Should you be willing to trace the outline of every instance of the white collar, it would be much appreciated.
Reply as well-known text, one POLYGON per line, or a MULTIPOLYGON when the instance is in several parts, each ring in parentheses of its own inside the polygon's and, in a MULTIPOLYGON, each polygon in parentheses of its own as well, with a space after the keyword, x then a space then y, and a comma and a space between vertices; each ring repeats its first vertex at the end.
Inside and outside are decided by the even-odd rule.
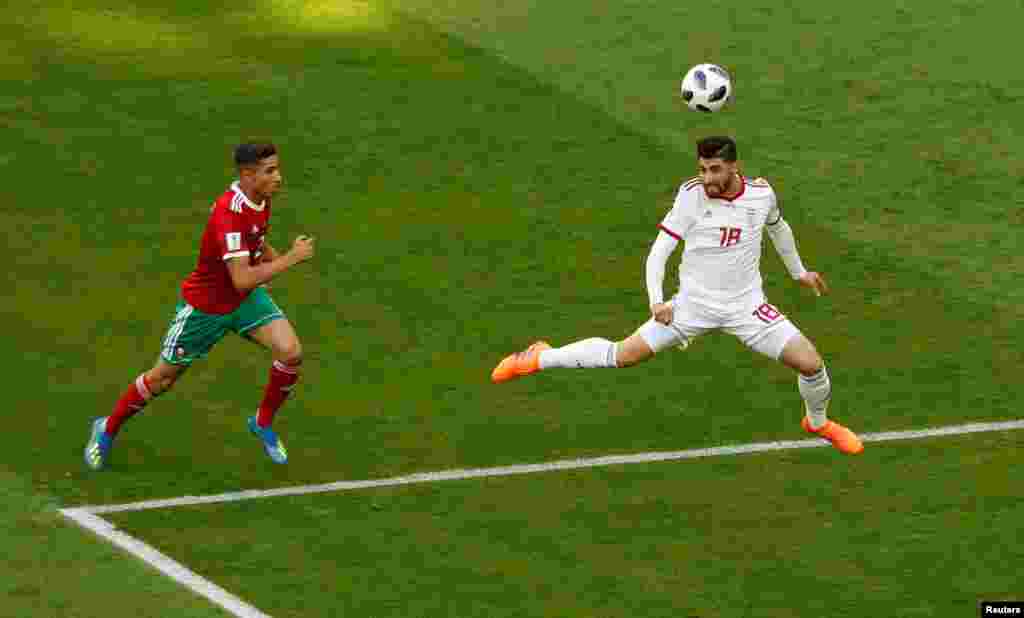
POLYGON ((258 205, 252 202, 245 194, 240 187, 239 181, 234 181, 230 187, 242 201, 246 205, 252 209, 259 212, 263 210, 266 204, 265 200, 258 205))

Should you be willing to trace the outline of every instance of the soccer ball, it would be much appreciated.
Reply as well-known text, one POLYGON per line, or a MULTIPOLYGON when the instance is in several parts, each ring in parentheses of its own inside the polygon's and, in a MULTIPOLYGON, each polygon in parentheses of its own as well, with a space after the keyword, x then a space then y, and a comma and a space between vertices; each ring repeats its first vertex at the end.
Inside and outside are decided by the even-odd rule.
POLYGON ((705 112, 717 112, 732 98, 733 90, 731 79, 727 71, 717 65, 708 63, 702 63, 691 68, 684 76, 681 86, 681 93, 684 100, 690 110, 705 112))

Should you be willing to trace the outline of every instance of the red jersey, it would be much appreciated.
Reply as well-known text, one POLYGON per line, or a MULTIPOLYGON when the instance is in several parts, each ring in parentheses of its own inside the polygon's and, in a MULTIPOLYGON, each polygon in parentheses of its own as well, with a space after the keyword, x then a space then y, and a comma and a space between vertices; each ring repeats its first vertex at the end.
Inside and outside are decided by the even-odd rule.
POLYGON ((265 236, 269 228, 270 206, 269 200, 259 205, 252 203, 235 182, 213 205, 203 236, 197 265, 193 272, 185 279, 181 287, 182 296, 186 302, 204 313, 225 314, 234 311, 243 301, 248 293, 242 294, 234 286, 227 267, 227 260, 238 257, 249 260, 252 265, 258 264, 264 248, 265 236))

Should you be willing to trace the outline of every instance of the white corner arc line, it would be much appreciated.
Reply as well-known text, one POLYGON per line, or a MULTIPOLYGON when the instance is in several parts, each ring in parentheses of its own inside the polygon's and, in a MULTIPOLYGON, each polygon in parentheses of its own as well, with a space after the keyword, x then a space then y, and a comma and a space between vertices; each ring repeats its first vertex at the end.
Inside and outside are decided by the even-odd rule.
MULTIPOLYGON (((755 443, 667 452, 655 452, 474 469, 460 469, 422 473, 384 479, 340 482, 265 490, 243 491, 204 496, 188 496, 171 499, 146 501, 116 505, 94 506, 61 509, 60 513, 77 524, 141 559, 159 571, 239 618, 272 618, 140 540, 116 529, 112 523, 102 518, 100 514, 204 504, 221 503, 252 499, 320 493, 441 481, 515 475, 636 463, 654 462, 828 446, 827 441, 812 438, 802 440, 755 443)), ((1002 422, 975 423, 918 430, 885 432, 861 435, 864 442, 879 442, 1022 429, 1024 425, 1024 419, 1002 422)))
POLYGON ((154 567, 168 577, 209 600, 238 618, 271 618, 271 617, 182 565, 151 546, 135 538, 116 529, 113 524, 84 508, 61 509, 61 514, 87 529, 154 567))

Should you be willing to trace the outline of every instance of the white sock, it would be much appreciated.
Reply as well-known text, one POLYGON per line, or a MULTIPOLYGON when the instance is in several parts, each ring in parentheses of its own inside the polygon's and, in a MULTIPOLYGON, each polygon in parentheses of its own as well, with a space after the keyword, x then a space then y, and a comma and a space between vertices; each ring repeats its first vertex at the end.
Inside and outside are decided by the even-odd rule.
POLYGON ((806 413, 812 429, 818 429, 827 423, 826 413, 831 394, 831 385, 827 369, 823 366, 818 372, 810 376, 800 374, 798 378, 798 385, 799 391, 805 402, 806 413))
POLYGON ((590 338, 558 348, 542 351, 539 360, 540 369, 557 368, 591 368, 612 367, 616 366, 615 352, 616 346, 614 342, 600 338, 590 338))

